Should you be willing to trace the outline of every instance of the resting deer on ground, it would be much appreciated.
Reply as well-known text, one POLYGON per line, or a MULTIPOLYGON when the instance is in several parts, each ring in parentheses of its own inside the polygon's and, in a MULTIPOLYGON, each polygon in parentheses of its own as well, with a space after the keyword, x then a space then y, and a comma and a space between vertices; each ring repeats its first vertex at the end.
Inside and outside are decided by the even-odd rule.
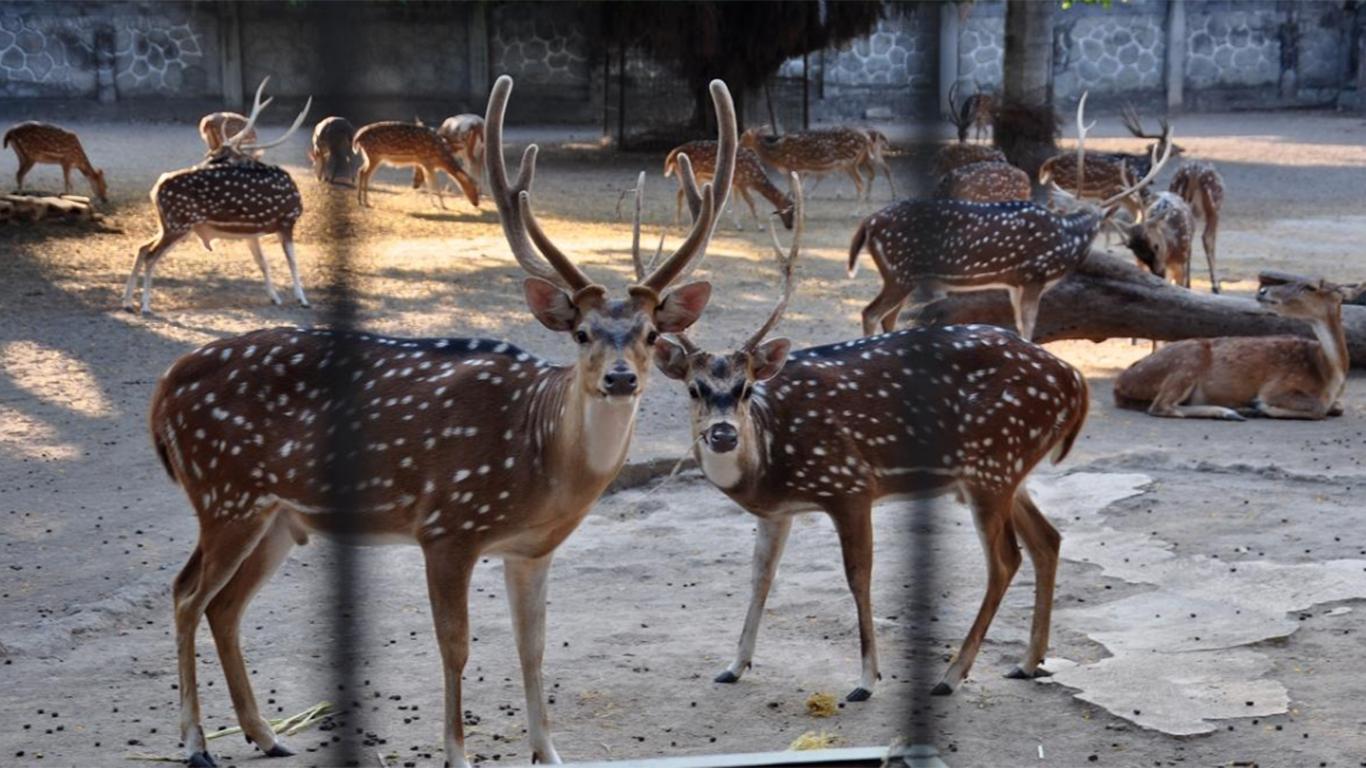
POLYGON ((257 161, 254 156, 286 141, 300 127, 311 105, 311 97, 290 128, 280 138, 262 145, 245 141, 260 114, 271 99, 261 100, 265 80, 257 89, 253 110, 242 131, 228 137, 205 161, 195 166, 161 175, 149 194, 158 214, 159 232, 139 249, 124 291, 123 307, 134 310, 133 296, 139 274, 143 275, 140 314, 150 313, 154 269, 163 255, 184 237, 194 232, 210 251, 214 239, 245 239, 262 272, 268 297, 276 305, 282 303, 272 284, 269 268, 260 248, 260 238, 270 235, 279 236, 291 275, 294 295, 301 305, 308 306, 299 277, 293 243, 293 228, 302 214, 301 195, 290 174, 279 167, 257 161))
POLYGON ((490 187, 512 255, 528 274, 522 287, 530 312, 542 325, 571 339, 578 355, 571 365, 551 364, 499 340, 382 338, 367 334, 279 327, 213 342, 176 362, 158 383, 149 423, 158 454, 195 509, 200 527, 199 543, 174 585, 182 740, 191 765, 213 765, 203 734, 197 692, 196 627, 207 613, 239 723, 248 739, 269 755, 290 754, 259 712, 238 643, 238 624, 253 594, 309 533, 333 535, 342 524, 335 500, 349 495, 357 512, 350 544, 402 540, 421 548, 445 684, 444 741, 448 765, 467 767, 462 720, 462 674, 469 652, 469 591, 472 572, 481 558, 502 557, 525 691, 532 762, 560 762, 550 736, 542 674, 548 570, 555 550, 582 520, 624 464, 657 334, 683 332, 698 318, 711 293, 704 281, 669 289, 703 256, 728 190, 737 138, 731 97, 719 79, 711 84, 723 149, 716 187, 707 186, 691 233, 673 254, 616 299, 586 276, 550 239, 533 216, 531 190, 538 147, 527 147, 516 180, 509 180, 503 157, 503 120, 513 81, 504 75, 496 81, 489 100, 487 169, 490 187), (365 471, 352 486, 332 488, 338 440, 356 446, 365 471))
POLYGON ((331 116, 324 119, 317 124, 313 133, 309 158, 318 180, 335 183, 338 177, 348 178, 352 176, 355 158, 352 148, 355 130, 351 123, 343 117, 331 116))
MULTIPOLYGON (((244 128, 248 127, 249 118, 236 112, 224 111, 207 114, 199 121, 199 133, 206 146, 209 153, 216 151, 225 143, 226 139, 243 133, 244 128)), ((242 136, 243 141, 248 144, 254 144, 258 138, 253 128, 242 136)), ((264 79, 268 83, 268 77, 264 79)))
POLYGON ((792 132, 782 136, 763 135, 761 128, 752 128, 745 131, 741 138, 742 146, 753 150, 761 160, 784 176, 796 171, 804 179, 810 177, 819 182, 825 175, 842 170, 854 181, 858 201, 866 198, 866 190, 860 169, 868 160, 870 152, 870 140, 866 131, 850 128, 841 128, 792 132))
POLYGON ((85 177, 91 188, 93 195, 102 203, 107 203, 107 187, 103 171, 92 166, 76 134, 49 123, 30 121, 14 126, 4 134, 2 145, 13 148, 19 163, 16 179, 17 189, 22 191, 25 177, 35 164, 57 164, 61 166, 63 175, 63 194, 72 194, 70 172, 74 167, 85 177))
POLYGON ((704 353, 683 334, 655 342, 655 365, 668 377, 685 383, 690 396, 694 452, 706 478, 759 520, 753 560, 751 597, 735 659, 715 680, 733 684, 750 667, 766 602, 795 514, 819 511, 831 517, 839 537, 846 577, 857 607, 862 662, 859 683, 846 697, 851 702, 869 698, 879 677, 871 593, 873 557, 872 505, 880 499, 956 494, 971 505, 988 564, 988 585, 979 613, 934 694, 951 694, 967 675, 1004 594, 1020 563, 1018 533, 1036 570, 1033 622, 1028 651, 1010 677, 1031 678, 1049 674, 1041 667, 1047 648, 1060 537, 1031 500, 1023 481, 1045 455, 1061 462, 1080 432, 1087 413, 1088 389, 1078 370, 1011 333, 990 326, 948 326, 921 328, 791 352, 787 338, 765 339, 778 324, 791 297, 802 228, 800 193, 796 193, 796 230, 789 255, 774 245, 783 279, 781 297, 764 323, 738 350, 725 354, 704 353))
POLYGON ((1190 262, 1194 224, 1191 210, 1179 196, 1169 192, 1162 192, 1154 196, 1146 207, 1141 222, 1126 227, 1126 244, 1141 264, 1157 277, 1171 280, 1174 284, 1190 288, 1190 262))
POLYGON ((1362 286, 1340 286, 1326 281, 1273 272, 1261 273, 1257 302, 1280 316, 1306 320, 1316 339, 1286 336, 1191 339, 1171 343, 1133 364, 1116 378, 1114 389, 1116 404, 1129 408, 1145 408, 1150 416, 1241 420, 1246 416, 1315 420, 1342 414, 1340 401, 1350 363, 1340 314, 1343 299, 1356 294, 1362 286))
POLYGON ((976 132, 975 139, 980 142, 984 139, 991 125, 994 108, 994 100, 992 95, 981 90, 980 85, 973 81, 977 92, 968 96, 960 102, 955 98, 962 81, 957 81, 950 87, 949 98, 949 113, 951 121, 955 126, 959 143, 967 143, 969 130, 975 128, 976 132))
POLYGON ((1195 161, 1184 164, 1175 172, 1168 191, 1178 194, 1189 206, 1195 218, 1204 221, 1204 228, 1202 232, 1202 243, 1209 268, 1213 293, 1221 293, 1215 267, 1215 252, 1220 210, 1224 199, 1224 183, 1222 177, 1212 164, 1204 161, 1195 161))
POLYGON ((935 176, 941 178, 962 166, 983 162, 996 162, 1009 164, 1006 157, 998 148, 982 144, 955 143, 946 145, 936 152, 932 165, 935 176))
MULTIPOLYGON (((735 163, 733 191, 737 191, 748 206, 758 229, 763 230, 763 226, 750 193, 756 192, 771 204, 787 229, 792 229, 792 199, 771 182, 758 157, 752 150, 742 148, 737 151, 735 163)), ((717 142, 709 140, 700 140, 685 143, 671 150, 664 163, 664 178, 676 174, 679 155, 686 155, 691 163, 693 172, 699 184, 713 180, 716 162, 717 142)), ((684 183, 680 173, 676 204, 675 224, 680 220, 685 195, 684 183)), ((733 222, 737 230, 743 229, 733 206, 731 212, 733 222)))
POLYGON ((443 138, 426 126, 393 121, 368 124, 357 131, 352 148, 362 159, 357 176, 357 199, 363 207, 371 207, 368 198, 369 181, 381 165, 401 167, 413 166, 421 170, 430 196, 434 194, 438 207, 445 208, 444 198, 435 171, 443 171, 461 187, 471 205, 478 209, 479 201, 478 186, 443 138))
POLYGON ((938 193, 939 197, 968 201, 983 202, 1029 201, 1032 193, 1029 176, 1022 170, 1005 162, 984 161, 956 167, 940 179, 938 193))

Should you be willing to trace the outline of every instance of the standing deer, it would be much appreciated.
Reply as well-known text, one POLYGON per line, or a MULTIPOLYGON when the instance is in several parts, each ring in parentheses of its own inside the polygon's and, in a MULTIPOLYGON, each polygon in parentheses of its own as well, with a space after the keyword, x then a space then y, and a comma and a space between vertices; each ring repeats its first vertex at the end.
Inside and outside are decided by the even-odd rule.
POLYGON ((159 219, 159 232, 139 249, 123 295, 123 308, 133 311, 133 293, 140 272, 143 278, 140 314, 150 313, 154 269, 163 255, 192 231, 210 251, 213 239, 246 239, 263 276, 268 297, 276 305, 282 303, 272 284, 269 268, 260 248, 260 238, 270 235, 279 236, 291 275, 294 295, 301 305, 308 306, 299 277, 293 243, 293 229, 303 210, 298 188, 286 170, 256 160, 253 155, 283 143, 300 127, 311 105, 311 97, 288 130, 279 138, 263 145, 245 141, 269 100, 260 100, 266 80, 257 89, 253 110, 242 130, 226 139, 205 161, 195 166, 163 174, 152 188, 150 195, 159 219))
MULTIPOLYGON (((750 193, 755 192, 772 204, 787 229, 792 229, 792 199, 771 182, 756 153, 741 147, 736 154, 733 191, 738 191, 748 206, 758 228, 762 230, 763 226, 750 193)), ((676 174, 679 155, 686 155, 691 163, 693 172, 699 184, 713 180, 716 162, 717 142, 710 140, 700 140, 685 143, 671 150, 664 163, 664 178, 676 174)), ((685 186, 680 173, 676 204, 675 224, 680 218, 685 195, 685 186)), ((733 221, 737 230, 742 229, 736 211, 732 206, 731 211, 733 221)))
POLYGON ((837 171, 845 171, 854 182, 858 199, 863 200, 866 196, 863 178, 859 169, 866 162, 870 152, 870 140, 866 131, 850 128, 841 128, 792 132, 782 136, 767 136, 762 134, 760 128, 752 128, 745 131, 741 138, 741 145, 754 151, 761 160, 785 176, 797 171, 802 178, 813 177, 819 182, 825 175, 837 171))
POLYGON ((1220 211, 1224 197, 1224 183, 1221 175, 1211 163, 1200 161, 1184 163, 1174 174, 1169 190, 1178 195, 1187 203, 1196 219, 1203 220, 1202 243, 1209 269, 1213 293, 1221 293, 1215 267, 1215 251, 1220 211))
POLYGON ((975 139, 980 142, 984 139, 991 125, 994 109, 994 99, 990 93, 984 93, 974 80, 976 92, 959 102, 955 96, 962 81, 956 81, 950 88, 949 97, 949 113, 951 121, 955 126, 959 143, 967 143, 969 130, 975 128, 976 132, 975 139))
POLYGON ((199 543, 174 585, 182 737, 191 765, 212 765, 201 727, 196 681, 195 634, 200 618, 207 613, 238 720, 246 737, 269 755, 290 754, 258 711, 238 642, 238 623, 252 595, 308 533, 334 534, 340 522, 327 479, 340 432, 362 445, 365 473, 352 488, 358 505, 358 544, 398 539, 421 547, 445 683, 444 732, 448 765, 466 767, 461 701, 462 673, 469 651, 468 603, 471 574, 480 558, 502 556, 525 692, 533 762, 560 762, 549 732, 542 677, 547 577, 553 552, 578 525, 624 464, 656 336, 687 330, 710 298, 710 284, 699 282, 668 290, 705 251, 730 183, 737 137, 731 97, 719 79, 711 84, 724 152, 715 188, 707 186, 692 232, 673 254, 616 300, 590 279, 550 241, 531 212, 531 192, 538 147, 528 146, 515 182, 509 180, 503 160, 502 125, 513 80, 503 75, 493 86, 488 108, 488 176, 509 248, 529 275, 522 286, 531 314, 548 329, 568 334, 578 351, 575 363, 555 366, 499 340, 382 338, 354 333, 343 342, 335 331, 279 328, 216 341, 176 362, 158 384, 149 419, 157 453, 194 506, 200 525, 199 543), (356 400, 351 404, 325 395, 341 376, 356 400))
POLYGON ((1358 292, 1362 286, 1340 286, 1329 282, 1274 272, 1263 272, 1256 300, 1278 315, 1308 321, 1316 339, 1286 336, 1191 339, 1173 342, 1131 365, 1114 382, 1115 403, 1125 408, 1145 408, 1150 416, 1242 420, 1245 415, 1314 420, 1342 414, 1341 402, 1349 361, 1341 315, 1342 300, 1358 292))
POLYGON ((308 155, 317 179, 334 183, 339 176, 349 177, 353 174, 354 155, 352 149, 355 131, 351 123, 343 117, 331 116, 322 120, 316 125, 312 136, 311 147, 308 155))
POLYGON ((940 178, 938 192, 940 197, 969 201, 983 202, 1029 201, 1032 193, 1029 176, 1026 172, 1006 162, 983 161, 956 167, 940 178))
POLYGON ((1179 196, 1170 192, 1162 192, 1153 197, 1139 223, 1127 226, 1126 243, 1140 263, 1157 277, 1170 278, 1172 282, 1186 288, 1190 288, 1190 268, 1192 241, 1194 226, 1191 210, 1179 196))
MULTIPOLYGON (((474 178, 477 187, 484 164, 483 158, 484 148, 484 121, 482 116, 471 114, 460 114, 446 118, 436 130, 457 157, 461 159, 464 167, 475 170, 474 178)), ((425 182, 425 174, 421 167, 414 168, 412 185, 414 189, 420 188, 425 182)))
POLYGON ((764 339, 780 320, 790 299, 802 228, 800 194, 795 192, 798 213, 792 248, 786 258, 774 240, 783 282, 781 297, 765 322, 738 350, 724 355, 703 352, 682 334, 655 343, 655 364, 667 377, 685 382, 692 402, 691 419, 695 455, 707 479, 759 520, 752 570, 752 594, 735 659, 715 680, 733 684, 750 666, 766 602, 795 514, 820 511, 831 517, 839 537, 846 577, 857 607, 862 663, 860 682, 846 697, 850 702, 868 699, 879 677, 871 596, 873 555, 872 504, 886 497, 957 494, 971 504, 988 565, 988 586, 982 605, 958 655, 933 693, 950 694, 967 675, 1000 602, 1020 562, 1016 533, 1022 538, 1036 570, 1035 604, 1030 644, 1024 659, 1009 676, 1025 678, 1048 675, 1040 666, 1046 652, 1060 538, 1032 501, 1023 482, 1038 462, 1052 452, 1055 463, 1065 457, 1084 423, 1088 402, 1087 386, 1078 370, 1010 333, 990 326, 950 326, 921 328, 793 352, 786 338, 764 339))
POLYGON ((76 134, 51 124, 29 121, 14 126, 4 134, 2 146, 12 147, 17 157, 19 165, 16 177, 17 188, 22 191, 25 177, 35 164, 59 164, 62 169, 64 184, 64 194, 71 194, 70 171, 74 168, 81 172, 89 184, 95 197, 102 203, 107 203, 107 187, 103 171, 92 166, 76 134))
MULTIPOLYGON (((1075 189, 1074 197, 1081 199, 1102 199, 1115 197, 1117 191, 1130 186, 1130 179, 1138 177, 1155 178, 1151 172, 1154 158, 1178 155, 1184 150, 1172 141, 1172 130, 1168 121, 1162 120, 1163 132, 1149 148, 1148 156, 1122 153, 1085 153, 1083 148, 1086 134, 1091 126, 1083 126, 1083 114, 1087 94, 1083 93, 1077 111, 1078 147, 1074 153, 1060 153, 1045 161, 1040 168, 1038 176, 1040 185, 1051 186, 1057 193, 1075 189)), ((1143 195, 1146 184, 1131 188, 1131 194, 1118 199, 1134 221, 1138 221, 1145 206, 1143 195)), ((1132 108, 1125 113, 1126 124, 1131 120, 1132 108)), ((1151 138, 1146 134, 1140 134, 1145 138, 1151 138)))
POLYGON ((881 170, 887 180, 893 201, 899 197, 890 168, 885 156, 890 147, 890 141, 884 133, 875 129, 864 129, 868 139, 868 152, 860 168, 860 173, 867 169, 868 175, 868 188, 870 197, 878 171, 881 170))
POLYGON ((244 142, 252 145, 258 140, 254 128, 244 134, 244 129, 248 127, 249 118, 235 112, 223 111, 206 114, 199 122, 199 133, 206 146, 209 153, 216 151, 224 144, 227 138, 241 134, 244 142))
POLYGON ((443 171, 461 187, 471 205, 477 209, 479 202, 478 186, 443 138, 426 126, 394 121, 367 124, 356 133, 352 148, 360 157, 362 162, 357 176, 357 190, 359 203, 365 207, 372 207, 368 201, 369 180, 381 165, 402 167, 411 166, 421 169, 430 195, 434 195, 438 206, 445 208, 444 198, 436 176, 437 169, 443 171))

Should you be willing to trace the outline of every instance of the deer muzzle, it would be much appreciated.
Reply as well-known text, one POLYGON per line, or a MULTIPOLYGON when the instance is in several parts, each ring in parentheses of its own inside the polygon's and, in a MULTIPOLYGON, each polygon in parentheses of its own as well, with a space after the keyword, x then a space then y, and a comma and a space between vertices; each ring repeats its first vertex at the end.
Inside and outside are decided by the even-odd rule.
POLYGON ((738 432, 733 424, 722 422, 711 425, 704 433, 705 441, 709 449, 716 453, 727 453, 736 449, 738 442, 738 432))

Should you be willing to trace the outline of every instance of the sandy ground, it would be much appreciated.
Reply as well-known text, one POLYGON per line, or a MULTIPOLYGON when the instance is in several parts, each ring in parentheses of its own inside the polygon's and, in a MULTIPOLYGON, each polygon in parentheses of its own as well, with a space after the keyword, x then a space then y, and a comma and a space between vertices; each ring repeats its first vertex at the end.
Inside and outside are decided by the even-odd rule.
MULTIPOLYGON (((0 231, 0 565, 0 764, 119 765, 130 752, 176 753, 174 654, 169 631, 169 583, 191 548, 196 529, 185 500, 165 479, 148 446, 144 412, 156 377, 175 357, 210 339, 271 324, 316 322, 328 308, 337 243, 346 242, 364 325, 386 334, 499 336, 554 359, 568 358, 566 342, 529 319, 491 204, 477 211, 450 195, 442 212, 406 189, 401 172, 382 170, 373 210, 357 210, 352 189, 319 186, 303 165, 302 140, 273 152, 298 179, 307 212, 297 233, 304 283, 317 308, 270 307, 247 249, 231 242, 210 253, 187 240, 162 263, 151 318, 120 312, 118 298, 138 244, 156 231, 147 191, 161 172, 196 161, 199 141, 190 125, 74 125, 112 182, 111 233, 75 228, 0 231)), ((900 731, 907 659, 925 653, 939 666, 961 639, 982 590, 981 561, 968 516, 955 506, 920 522, 894 504, 880 511, 876 602, 885 680, 875 699, 814 721, 802 706, 810 691, 846 692, 857 677, 857 635, 832 530, 813 517, 795 533, 765 624, 754 672, 734 687, 709 682, 732 653, 746 601, 752 522, 710 487, 687 475, 659 492, 629 491, 606 498, 561 551, 553 574, 547 662, 557 743, 566 760, 782 748, 806 730, 827 730, 849 745, 886 744, 900 731), (929 643, 907 643, 900 598, 905 537, 930 534, 941 557, 942 615, 929 643)), ((1064 493, 1050 509, 1066 538, 1051 656, 1086 667, 1120 653, 1094 638, 1098 622, 1079 609, 1165 589, 1105 566, 1096 548, 1108 538, 1145 536, 1194 566, 1214 558, 1291 565, 1366 558, 1361 505, 1366 380, 1349 380, 1345 416, 1322 424, 1169 422, 1112 408, 1111 378, 1147 348, 1114 341, 1051 345, 1091 377, 1094 408, 1078 450, 1061 470, 1145 476, 1133 495, 1087 505, 1064 493), (1097 515, 1113 533, 1087 535, 1097 515)), ((1145 726, 1145 716, 1074 697, 1078 687, 1026 684, 999 678, 1024 648, 1032 574, 1026 566, 1008 596, 968 685, 938 709, 939 745, 952 765, 1081 765, 1357 765, 1366 753, 1358 648, 1365 621, 1358 602, 1299 597, 1292 632, 1237 647, 1266 659, 1253 678, 1285 692, 1284 705, 1222 714, 1207 735, 1175 737, 1145 726)), ((1271 266, 1346 280, 1360 279, 1359 245, 1366 228, 1366 122, 1316 113, 1193 116, 1177 125, 1189 155, 1217 161, 1229 186, 1220 262, 1231 290, 1250 290, 1258 270, 1271 266)), ((439 743, 439 675, 417 552, 406 549, 367 550, 365 726, 390 764, 427 763, 439 743)), ((673 185, 657 176, 661 157, 603 153, 585 135, 542 153, 535 201, 547 230, 594 275, 616 288, 627 283, 629 224, 614 215, 619 194, 642 168, 651 172, 647 220, 654 231, 673 220, 673 185)), ((324 570, 334 551, 323 543, 300 550, 255 602, 243 626, 258 693, 270 711, 293 712, 329 697, 324 570)), ((858 312, 877 290, 872 270, 845 278, 845 250, 859 212, 848 187, 830 180, 811 203, 800 288, 783 328, 799 344, 833 341, 855 333, 858 312)), ((525 762, 521 695, 497 562, 479 570, 465 706, 472 714, 469 753, 491 760, 525 762)), ((725 226, 699 273, 717 283, 717 295, 694 336, 709 348, 734 344, 755 328, 775 297, 767 240, 744 216, 745 232, 725 226)), ((631 462, 679 457, 686 441, 686 401, 676 386, 656 375, 646 396, 631 462)), ((208 727, 234 724, 209 639, 201 633, 202 693, 208 727)), ((294 739, 307 753, 278 765, 328 764, 325 731, 294 739)), ((1111 120, 1097 130, 1097 147, 1134 147, 1111 120)), ((238 740, 214 746, 232 762, 256 758, 238 740)), ((30 185, 52 189, 61 177, 49 166, 32 174, 30 185)), ((1157 709, 1170 691, 1132 684, 1157 709)), ((287 274, 277 248, 266 246, 277 276, 287 274)), ((1142 639, 1149 629, 1130 623, 1117 635, 1142 639)), ((2 156, 0 179, 13 174, 13 156, 2 156)), ((894 160, 909 188, 905 156, 894 160)))

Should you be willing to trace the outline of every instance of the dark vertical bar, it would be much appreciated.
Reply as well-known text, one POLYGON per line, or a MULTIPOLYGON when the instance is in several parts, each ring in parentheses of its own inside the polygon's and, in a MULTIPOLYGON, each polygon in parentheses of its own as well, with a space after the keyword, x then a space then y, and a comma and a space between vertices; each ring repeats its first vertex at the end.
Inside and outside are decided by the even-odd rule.
POLYGON ((809 52, 804 52, 802 57, 803 63, 802 94, 802 130, 810 130, 810 85, 809 62, 809 52))
POLYGON ((610 93, 611 89, 610 66, 611 58, 610 53, 603 53, 603 70, 602 74, 603 86, 603 90, 602 135, 605 139, 611 136, 610 115, 610 93))
POLYGON ((618 150, 624 151, 627 147, 627 142, 625 130, 626 88, 626 45, 624 41, 618 44, 618 100, 617 123, 618 150))

